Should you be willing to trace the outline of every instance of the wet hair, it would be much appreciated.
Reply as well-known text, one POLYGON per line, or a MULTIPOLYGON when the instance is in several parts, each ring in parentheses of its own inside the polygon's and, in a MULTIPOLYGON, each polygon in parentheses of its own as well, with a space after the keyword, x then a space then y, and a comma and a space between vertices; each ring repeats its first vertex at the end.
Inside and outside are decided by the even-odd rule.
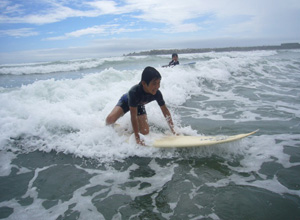
POLYGON ((178 54, 177 53, 173 53, 172 56, 172 58, 176 56, 177 58, 178 56, 178 54))
POLYGON ((146 83, 148 86, 150 82, 154 79, 161 79, 161 75, 160 74, 155 68, 149 66, 145 68, 142 74, 141 81, 147 82, 146 83))

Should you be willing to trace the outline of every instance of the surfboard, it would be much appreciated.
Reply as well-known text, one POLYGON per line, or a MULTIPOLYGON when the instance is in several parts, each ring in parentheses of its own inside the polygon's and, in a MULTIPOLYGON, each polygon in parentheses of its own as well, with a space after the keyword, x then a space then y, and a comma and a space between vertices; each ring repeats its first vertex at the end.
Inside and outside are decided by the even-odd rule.
POLYGON ((166 136, 158 139, 154 141, 153 146, 153 147, 162 148, 176 148, 193 147, 197 147, 214 145, 219 144, 226 143, 242 139, 253 134, 257 132, 258 130, 252 132, 243 134, 239 134, 231 136, 166 136))
POLYGON ((188 62, 190 63, 186 63, 175 65, 170 65, 172 66, 166 65, 161 66, 164 68, 167 67, 171 67, 178 66, 178 65, 182 66, 185 65, 183 66, 188 65, 193 65, 197 63, 195 62, 188 62))
POLYGON ((195 62, 191 62, 182 64, 180 65, 192 65, 197 63, 195 62))

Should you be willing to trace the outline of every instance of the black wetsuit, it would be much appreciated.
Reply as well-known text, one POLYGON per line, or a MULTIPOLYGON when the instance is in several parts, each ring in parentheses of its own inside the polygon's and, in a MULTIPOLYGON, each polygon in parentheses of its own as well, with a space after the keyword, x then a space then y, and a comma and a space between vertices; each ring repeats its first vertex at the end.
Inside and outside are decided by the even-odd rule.
POLYGON ((138 113, 138 115, 141 115, 146 114, 145 106, 144 105, 152 101, 156 100, 159 106, 161 106, 165 105, 165 102, 163 98, 162 93, 158 90, 155 95, 150 94, 145 92, 141 83, 139 83, 131 88, 128 93, 124 94, 120 99, 117 104, 117 106, 120 106, 123 110, 124 114, 128 112, 129 110, 129 106, 132 107, 137 107, 138 113))
POLYGON ((169 66, 173 65, 174 66, 179 64, 179 61, 172 60, 171 62, 170 60, 169 66))

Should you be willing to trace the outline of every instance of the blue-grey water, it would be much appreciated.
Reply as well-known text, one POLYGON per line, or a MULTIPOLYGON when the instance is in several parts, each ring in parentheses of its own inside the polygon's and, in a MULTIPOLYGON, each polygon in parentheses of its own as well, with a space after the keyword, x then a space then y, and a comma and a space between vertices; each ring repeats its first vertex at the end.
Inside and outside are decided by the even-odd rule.
MULTIPOLYGON (((119 57, 11 65, 0 65, 0 219, 56 220, 69 219, 225 219, 300 219, 300 50, 282 50, 277 51, 228 52, 224 53, 179 54, 180 63, 196 62, 192 65, 182 65, 171 68, 160 67, 170 61, 170 56, 119 57), (161 91, 173 117, 177 132, 186 135, 231 135, 250 132, 259 128, 258 133, 236 142, 198 148, 174 149, 160 149, 136 145, 111 127, 104 126, 104 119, 118 101, 119 97, 140 80, 141 73, 146 66, 154 66, 162 74, 161 91)), ((170 132, 157 103, 149 103, 146 107, 151 128, 146 140, 150 143, 163 133, 169 136, 170 132)), ((123 130, 132 131, 128 113, 117 122, 123 130)))

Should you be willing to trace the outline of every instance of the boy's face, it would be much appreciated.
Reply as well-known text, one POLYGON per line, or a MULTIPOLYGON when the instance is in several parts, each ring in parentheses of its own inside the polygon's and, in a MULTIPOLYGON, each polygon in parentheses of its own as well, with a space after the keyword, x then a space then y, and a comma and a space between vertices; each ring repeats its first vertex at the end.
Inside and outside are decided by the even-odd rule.
POLYGON ((160 87, 160 83, 161 79, 154 79, 150 81, 149 85, 148 86, 146 82, 142 81, 143 88, 145 92, 150 94, 155 95, 158 90, 160 87))

